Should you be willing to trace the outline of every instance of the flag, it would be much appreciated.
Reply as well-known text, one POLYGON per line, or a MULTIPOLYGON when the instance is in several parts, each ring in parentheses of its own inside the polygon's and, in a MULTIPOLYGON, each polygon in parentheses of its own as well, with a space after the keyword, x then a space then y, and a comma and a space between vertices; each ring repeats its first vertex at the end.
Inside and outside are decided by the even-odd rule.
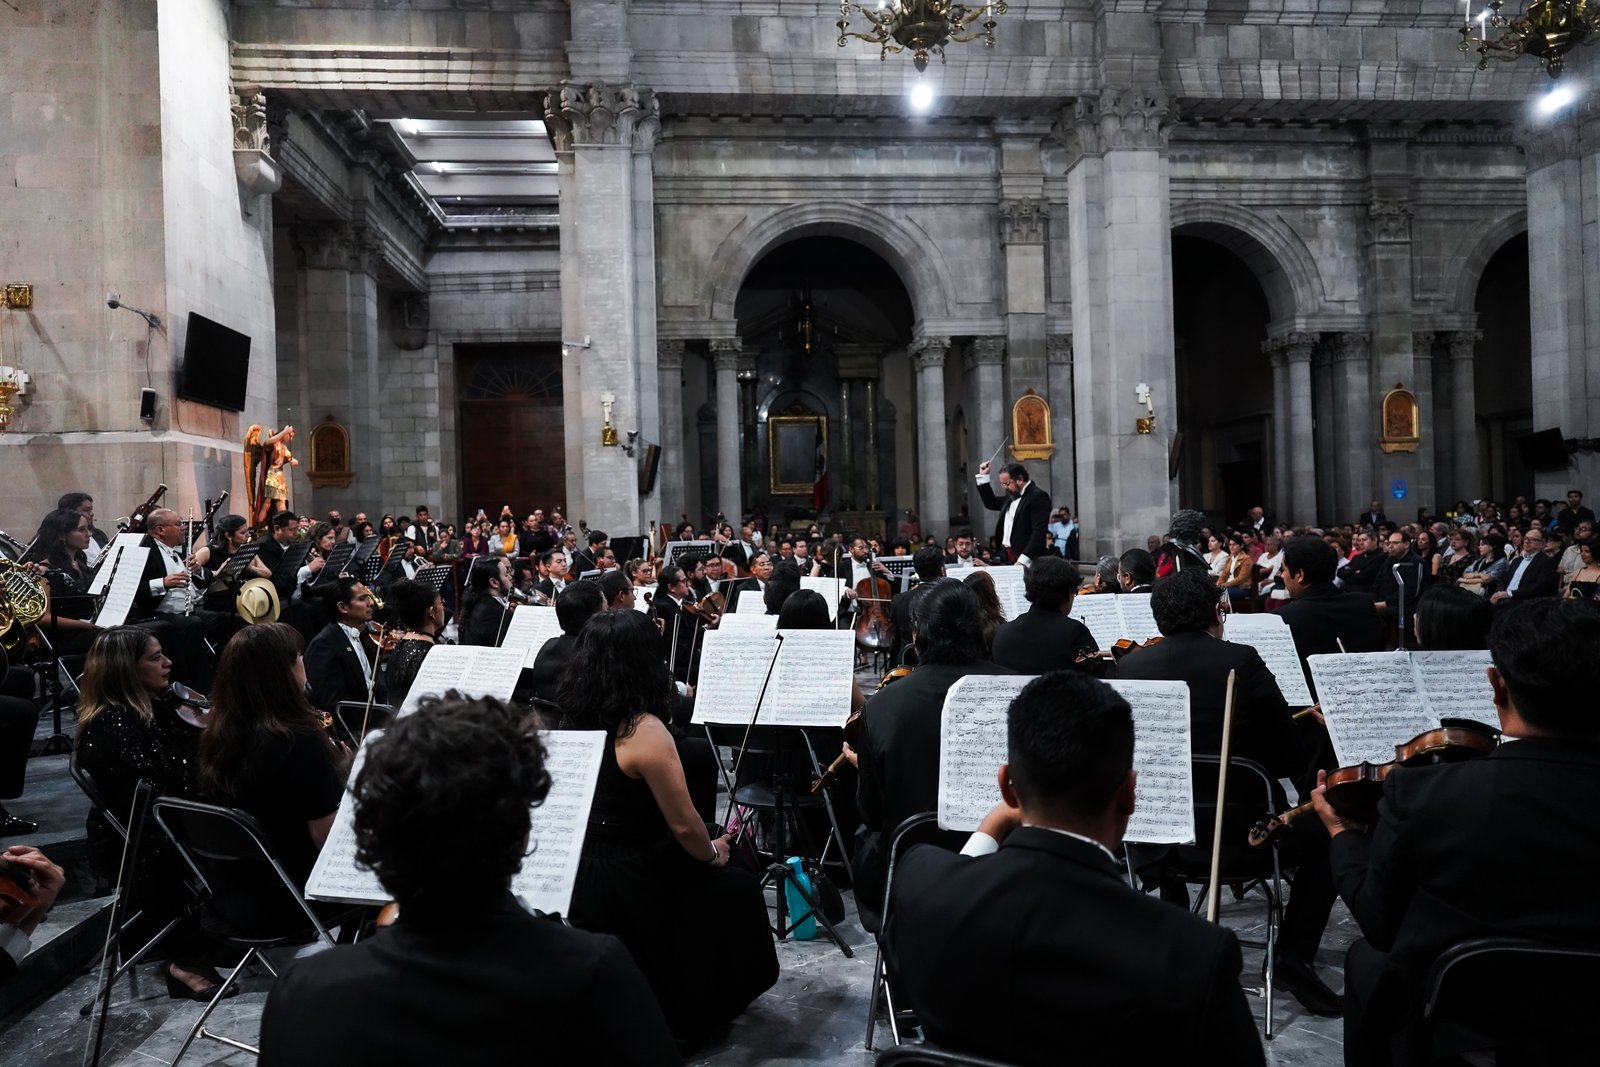
POLYGON ((829 496, 827 464, 824 443, 823 423, 819 420, 817 427, 815 441, 815 468, 812 501, 813 510, 820 512, 827 504, 829 496))

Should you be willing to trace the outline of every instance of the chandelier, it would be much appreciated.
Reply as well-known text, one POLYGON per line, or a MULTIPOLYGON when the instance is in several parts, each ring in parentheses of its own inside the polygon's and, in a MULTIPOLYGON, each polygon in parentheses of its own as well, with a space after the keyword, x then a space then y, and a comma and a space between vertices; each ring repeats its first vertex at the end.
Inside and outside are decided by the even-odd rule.
POLYGON ((1585 0, 1532 0, 1520 13, 1508 16, 1501 12, 1506 0, 1490 0, 1475 17, 1472 12, 1472 0, 1465 0, 1466 21, 1459 31, 1462 39, 1457 48, 1464 53, 1476 50, 1480 58, 1477 69, 1486 70, 1490 57, 1508 61, 1527 55, 1540 59, 1553 78, 1562 71, 1564 54, 1600 32, 1600 6, 1585 0))
POLYGON ((926 70, 930 53, 945 61, 944 46, 951 42, 965 43, 981 39, 986 47, 994 46, 995 17, 1007 11, 1005 0, 984 4, 965 4, 942 0, 878 0, 875 5, 841 0, 840 9, 838 47, 844 47, 849 36, 880 45, 880 61, 892 52, 912 51, 914 65, 919 73, 926 70), (866 33, 848 31, 852 9, 871 24, 871 31, 866 33))

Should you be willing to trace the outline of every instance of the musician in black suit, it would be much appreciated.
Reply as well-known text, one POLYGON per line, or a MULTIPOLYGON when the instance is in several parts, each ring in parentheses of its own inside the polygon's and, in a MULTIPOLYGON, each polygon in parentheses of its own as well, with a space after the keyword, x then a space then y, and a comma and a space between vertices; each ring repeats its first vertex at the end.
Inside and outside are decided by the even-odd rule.
MULTIPOLYGON (((862 716, 858 748, 852 753, 859 771, 858 800, 864 831, 859 837, 855 868, 857 904, 865 922, 875 926, 882 895, 888 835, 908 816, 935 809, 937 800, 941 712, 947 691, 959 678, 976 674, 1012 674, 1010 670, 987 661, 983 647, 981 610, 976 594, 958 579, 946 578, 933 582, 918 601, 914 643, 918 658, 917 670, 872 697, 869 713, 862 716)), ((949 834, 947 843, 958 849, 962 838, 949 834)))
POLYGON ((307 646, 304 655, 305 669, 315 708, 331 712, 340 701, 367 701, 370 691, 375 702, 385 702, 386 686, 381 675, 372 683, 374 648, 365 642, 363 628, 373 617, 373 603, 370 591, 357 578, 339 577, 324 594, 325 613, 328 621, 307 646))
POLYGON ((557 603, 554 608, 562 633, 547 640, 537 653, 532 667, 524 672, 518 686, 519 691, 526 689, 531 696, 553 702, 562 673, 573 656, 579 631, 590 617, 607 608, 599 582, 577 582, 557 603))
POLYGON ((1521 555, 1510 563, 1504 589, 1491 594, 1490 601, 1497 604, 1513 600, 1525 600, 1556 596, 1559 584, 1559 570, 1555 558, 1545 551, 1546 537, 1538 526, 1532 526, 1523 536, 1521 555))
POLYGON ((1008 708, 1008 762, 998 768, 1002 802, 958 855, 926 844, 910 847, 897 867, 884 941, 890 972, 930 1040, 941 1046, 1021 1065, 1119 1062, 1130 1050, 1127 1025, 1137 1026, 1138 1057, 1175 1063, 1204 1048, 1209 1062, 1246 1066, 1265 1062, 1252 1016, 1239 983, 1242 956, 1234 933, 1134 891, 1119 876, 1114 854, 1134 809, 1133 724, 1128 704, 1104 683, 1076 672, 1056 672, 1032 681, 1008 708))
POLYGON ((587 539, 587 550, 574 554, 570 562, 569 571, 575 580, 586 572, 600 569, 599 560, 609 541, 609 536, 601 530, 590 530, 587 539))
POLYGON ((688 577, 680 566, 671 565, 662 568, 658 577, 658 585, 651 602, 654 615, 661 625, 663 644, 663 657, 668 663, 675 680, 681 683, 690 683, 696 674, 693 661, 699 620, 682 609, 693 598, 688 577))
POLYGON ((890 618, 893 637, 890 652, 891 665, 915 665, 917 660, 913 642, 916 607, 920 599, 937 579, 945 575, 945 554, 937 546, 925 546, 914 554, 912 564, 918 583, 908 590, 896 593, 891 601, 890 618))
POLYGON ((1353 524, 1358 527, 1378 527, 1388 522, 1388 518, 1381 509, 1379 501, 1375 499, 1370 501, 1368 510, 1360 515, 1353 524))
POLYGON ((991 658, 996 663, 1019 673, 1036 674, 1073 667, 1080 655, 1094 653, 1098 646, 1086 626, 1068 615, 1078 583, 1077 569, 1060 557, 1048 554, 1033 562, 1025 577, 1026 596, 1031 605, 1028 611, 1001 625, 995 634, 991 658))
MULTIPOLYGON (((1335 816, 1320 786, 1312 795, 1319 815, 1330 832, 1335 883, 1366 939, 1351 946, 1346 964, 1346 1064, 1416 1063, 1422 986, 1434 961, 1451 945, 1472 938, 1508 936, 1600 948, 1600 914, 1592 894, 1600 869, 1600 829, 1591 807, 1600 774, 1600 733, 1593 710, 1593 695, 1600 687, 1600 609, 1590 602, 1550 599, 1516 602, 1498 613, 1491 631, 1489 680, 1505 741, 1486 757, 1465 762, 1407 768, 1385 779, 1375 826, 1364 828, 1335 816)), ((1526 1062, 1578 1062, 1582 1059, 1536 1058, 1526 1062)))
MULTIPOLYGON (((536 588, 545 598, 547 603, 554 603, 572 582, 571 573, 566 556, 557 548, 542 554, 537 560, 547 576, 536 584, 536 588)), ((581 554, 573 558, 581 560, 581 554)))
POLYGON ((1052 510, 1049 493, 1030 480, 1026 469, 1021 463, 1010 463, 1001 469, 998 480, 1006 495, 1003 499, 997 499, 989 483, 990 462, 986 461, 978 468, 977 486, 984 508, 1001 513, 995 529, 995 540, 1007 554, 1007 562, 1026 565, 1046 553, 1045 534, 1052 510))
POLYGON ((463 645, 496 646, 503 637, 510 615, 509 598, 512 582, 510 563, 503 557, 492 559, 476 559, 468 575, 468 594, 462 619, 458 627, 458 642, 463 645))
POLYGON ((727 608, 728 611, 737 611, 740 600, 747 595, 762 599, 764 608, 765 590, 773 574, 773 564, 769 555, 764 551, 757 550, 751 557, 748 566, 752 577, 737 580, 731 584, 727 608))
POLYGON ((145 552, 145 561, 130 617, 139 625, 154 633, 173 663, 173 677, 201 691, 208 690, 213 663, 207 640, 219 649, 243 623, 236 613, 211 611, 199 607, 201 596, 183 553, 185 533, 183 520, 172 509, 156 508, 147 517, 147 532, 137 551, 145 552))
POLYGON ((1282 572, 1291 600, 1278 614, 1290 627, 1306 678, 1311 681, 1305 658, 1311 655, 1381 651, 1385 628, 1369 596, 1333 585, 1338 559, 1338 550, 1319 537, 1302 535, 1290 539, 1284 546, 1282 572))
POLYGON ((399 904, 399 921, 369 938, 300 960, 275 981, 261 1019, 262 1067, 316 1063, 381 1063, 398 1067, 521 1062, 533 1055, 553 1063, 676 1064, 681 1058, 653 994, 625 948, 613 937, 581 931, 526 912, 509 890, 512 878, 525 861, 532 806, 542 803, 552 783, 538 736, 521 728, 521 715, 494 700, 429 699, 372 744, 355 784, 357 854, 399 904), (440 766, 473 767, 473 774, 440 776, 440 766), (440 843, 464 840, 467 846, 441 853, 440 843))
MULTIPOLYGON (((1156 584, 1150 607, 1164 640, 1127 654, 1117 665, 1118 678, 1186 681, 1190 692, 1192 752, 1217 755, 1221 750, 1228 673, 1236 670, 1231 754, 1260 763, 1274 780, 1303 774, 1310 754, 1295 725, 1277 683, 1254 647, 1222 640, 1221 591, 1204 571, 1184 570, 1156 584)), ((1326 837, 1312 830, 1292 837, 1285 861, 1299 867, 1279 935, 1276 979, 1312 1014, 1338 1014, 1339 1000, 1316 975, 1312 964, 1335 897, 1329 874, 1326 837)), ((1162 890, 1164 898, 1188 906, 1187 888, 1164 880, 1162 890)), ((1195 848, 1210 854, 1212 826, 1197 826, 1199 837, 1195 848)), ((1146 857, 1138 865, 1158 872, 1160 859, 1146 857)), ((1280 794, 1274 803, 1287 803, 1280 794)))
POLYGON ((298 516, 289 511, 279 511, 272 516, 269 533, 260 538, 256 557, 272 574, 272 580, 277 590, 281 605, 290 603, 293 596, 296 574, 280 574, 280 566, 286 550, 297 538, 299 526, 298 516))

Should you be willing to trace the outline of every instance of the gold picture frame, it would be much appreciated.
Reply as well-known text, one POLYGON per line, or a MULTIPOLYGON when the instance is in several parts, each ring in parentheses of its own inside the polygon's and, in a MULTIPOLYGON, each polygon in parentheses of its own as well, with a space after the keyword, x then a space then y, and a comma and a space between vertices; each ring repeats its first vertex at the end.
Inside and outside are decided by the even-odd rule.
POLYGON ((828 455, 828 424, 824 415, 783 415, 769 417, 767 421, 769 452, 769 493, 774 496, 787 495, 811 495, 815 482, 815 459, 817 438, 820 431, 824 457, 828 455))
POLYGON ((1399 383, 1384 395, 1380 407, 1380 449, 1386 453, 1404 452, 1416 453, 1420 444, 1420 410, 1415 394, 1399 383))
POLYGON ((310 432, 310 463, 308 478, 314 487, 347 487, 356 476, 351 468, 351 449, 349 431, 329 415, 310 432))
POLYGON ((1051 458, 1054 448, 1050 406, 1046 399, 1029 387, 1022 396, 1014 403, 1011 414, 1011 454, 1017 460, 1039 460, 1051 458))

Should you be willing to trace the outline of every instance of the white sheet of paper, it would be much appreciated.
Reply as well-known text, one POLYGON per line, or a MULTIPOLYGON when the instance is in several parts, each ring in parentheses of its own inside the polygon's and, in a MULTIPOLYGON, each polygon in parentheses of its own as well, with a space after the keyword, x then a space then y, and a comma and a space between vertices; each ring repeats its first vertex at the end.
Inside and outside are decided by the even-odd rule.
POLYGON ((845 582, 831 578, 816 578, 804 576, 800 579, 801 588, 816 591, 822 596, 827 605, 830 621, 837 620, 838 602, 847 586, 845 582))
POLYGON ((1030 606, 1025 596, 1025 580, 1027 568, 1016 565, 988 566, 982 570, 994 581, 997 596, 1004 612, 1006 620, 1012 620, 1027 612, 1030 606))
POLYGON ((102 553, 102 558, 99 562, 99 567, 89 589, 90 594, 99 595, 104 589, 115 567, 117 556, 127 549, 139 547, 145 535, 134 533, 123 533, 114 538, 102 553))
POLYGON ((944 830, 975 831, 986 814, 1001 800, 996 772, 1007 759, 1007 710, 1011 702, 1033 677, 1009 675, 972 675, 959 679, 947 692, 941 714, 940 757, 937 800, 938 824, 944 830))
MULTIPOLYGON (((757 721, 759 725, 838 727, 848 718, 854 662, 854 632, 834 630, 786 630, 757 721)), ((749 722, 778 643, 774 632, 738 629, 725 631, 719 629, 705 632, 693 720, 702 723, 744 724, 749 722)))
POLYGON ((1411 661, 1420 687, 1434 718, 1465 718, 1499 729, 1499 718, 1493 702, 1493 691, 1485 672, 1492 662, 1490 653, 1486 650, 1473 651, 1419 651, 1411 653, 1411 661))
POLYGON ((1122 637, 1141 642, 1161 635, 1151 609, 1151 594, 1145 593, 1118 594, 1114 597, 1122 617, 1122 637))
POLYGON ((520 649, 479 646, 436 646, 429 650, 397 715, 404 716, 415 710, 421 699, 427 696, 441 696, 452 688, 467 696, 492 696, 504 701, 510 699, 524 665, 525 655, 520 649))
POLYGON ((1312 655, 1308 660, 1338 765, 1352 766, 1361 762, 1384 763, 1394 760, 1396 746, 1439 724, 1427 706, 1406 651, 1391 652, 1312 655))
POLYGON ((763 616, 767 610, 762 591, 747 588, 739 592, 735 605, 735 614, 763 616))
MULTIPOLYGON (((544 804, 531 809, 533 855, 524 858, 521 870, 512 879, 512 889, 529 907, 550 913, 568 912, 606 736, 602 731, 554 731, 541 734, 546 748, 546 765, 553 782, 544 804)), ((335 821, 306 885, 307 898, 350 903, 382 904, 391 899, 371 870, 361 868, 355 860, 354 801, 348 789, 340 803, 335 821)), ((383 733, 376 730, 367 736, 352 765, 350 781, 356 781, 369 746, 383 733)))
POLYGON ((1187 683, 1175 681, 1139 681, 1114 679, 1107 682, 1127 700, 1132 710, 1135 730, 1134 768, 1138 773, 1135 791, 1135 809, 1125 834, 1126 841, 1155 844, 1189 843, 1195 841, 1190 703, 1187 683))
POLYGON ((524 654, 526 666, 531 667, 539 651, 548 639, 557 636, 562 632, 554 608, 525 604, 519 606, 513 611, 505 633, 499 645, 503 649, 520 649, 524 654))
POLYGON ((135 546, 122 550, 116 572, 94 619, 95 625, 105 628, 123 625, 135 601, 142 581, 147 550, 135 546))
POLYGON ((1075 597, 1069 615, 1085 625, 1090 631, 1101 651, 1111 649, 1118 638, 1123 636, 1123 620, 1117 603, 1123 596, 1116 594, 1096 594, 1075 597))
POLYGON ((1245 615, 1229 615, 1224 624, 1225 640, 1254 647, 1276 680, 1287 703, 1292 707, 1306 707, 1314 702, 1301 665, 1290 627, 1279 617, 1271 612, 1245 615))
POLYGON ((733 613, 722 615, 718 625, 718 632, 740 631, 753 631, 769 634, 776 632, 777 616, 733 613))

